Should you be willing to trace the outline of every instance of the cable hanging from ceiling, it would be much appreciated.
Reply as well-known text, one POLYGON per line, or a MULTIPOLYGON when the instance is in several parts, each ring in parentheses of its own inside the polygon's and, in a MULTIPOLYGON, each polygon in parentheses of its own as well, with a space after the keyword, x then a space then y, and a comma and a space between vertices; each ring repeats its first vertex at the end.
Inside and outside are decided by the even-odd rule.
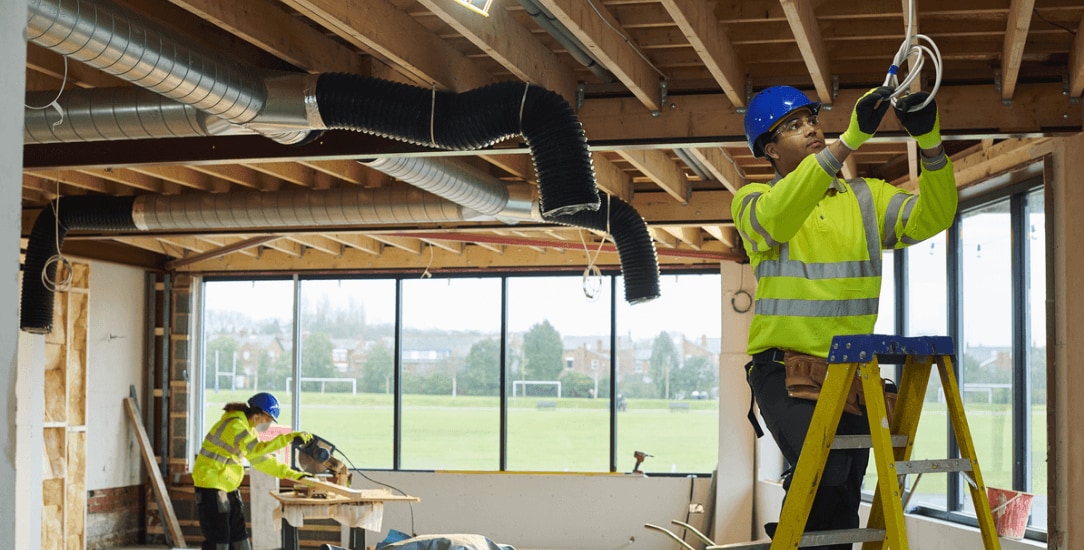
POLYGON ((915 0, 909 0, 907 21, 905 38, 895 56, 882 85, 895 88, 889 99, 894 103, 899 97, 907 94, 913 81, 919 76, 927 57, 933 65, 935 74, 934 84, 925 101, 912 107, 912 112, 922 109, 932 102, 940 86, 942 75, 942 59, 938 48, 931 38, 923 34, 915 34, 914 25, 917 14, 915 7, 915 0), (899 80, 898 71, 905 62, 909 63, 907 73, 903 80, 899 80))

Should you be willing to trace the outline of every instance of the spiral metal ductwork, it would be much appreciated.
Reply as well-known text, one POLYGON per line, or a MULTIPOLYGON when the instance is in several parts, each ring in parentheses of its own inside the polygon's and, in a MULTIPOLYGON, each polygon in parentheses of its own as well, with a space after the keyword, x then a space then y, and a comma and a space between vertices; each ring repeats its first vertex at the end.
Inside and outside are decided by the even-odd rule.
MULTIPOLYGON (((474 150, 522 135, 530 147, 539 178, 537 205, 523 189, 480 180, 478 175, 461 168, 442 181, 435 171, 401 178, 448 201, 415 191, 397 194, 356 191, 241 193, 214 195, 148 196, 138 198, 66 197, 57 216, 48 208, 38 217, 29 240, 22 294, 22 329, 31 332, 51 332, 53 295, 37 273, 52 281, 55 268, 47 260, 58 253, 65 235, 72 230, 127 232, 152 230, 348 226, 370 223, 431 223, 491 216, 504 220, 536 219, 613 232, 625 273, 636 273, 631 302, 657 297, 657 259, 644 222, 631 207, 620 201, 602 210, 584 133, 571 107, 556 93, 523 83, 504 82, 461 93, 441 92, 355 75, 262 75, 212 53, 199 51, 157 26, 104 0, 30 0, 29 41, 117 76, 176 102, 154 101, 135 90, 67 90, 64 94, 69 117, 55 129, 47 113, 27 110, 26 142, 58 142, 215 135, 256 131, 281 143, 302 143, 326 129, 348 129, 448 150, 474 150), (654 291, 647 280, 649 271, 655 273, 654 291), (626 260, 647 262, 645 266, 625 265, 626 260)), ((33 99, 50 102, 47 93, 33 99)))
POLYGON ((228 122, 221 118, 138 87, 68 89, 58 97, 54 92, 31 92, 26 95, 26 104, 33 107, 25 109, 24 124, 24 143, 40 144, 166 138, 200 137, 254 133, 246 128, 228 122), (54 99, 62 114, 50 106, 54 99))

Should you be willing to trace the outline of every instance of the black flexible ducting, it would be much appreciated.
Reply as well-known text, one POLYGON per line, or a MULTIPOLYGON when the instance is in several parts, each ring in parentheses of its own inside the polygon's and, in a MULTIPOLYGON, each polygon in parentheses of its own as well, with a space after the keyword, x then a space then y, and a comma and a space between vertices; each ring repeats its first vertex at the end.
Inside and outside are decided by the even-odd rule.
MULTIPOLYGON (((355 130, 427 146, 456 150, 475 150, 520 135, 529 143, 539 180, 540 210, 544 220, 613 233, 625 277, 627 302, 636 303, 659 297, 658 264, 653 243, 642 218, 625 202, 613 198, 611 206, 601 209, 591 158, 581 124, 565 100, 556 93, 534 86, 513 82, 498 83, 462 93, 439 92, 398 83, 354 75, 330 73, 318 76, 316 98, 325 127, 355 130)), ((51 207, 43 210, 35 223, 28 242, 21 295, 21 329, 34 333, 47 333, 52 331, 54 292, 42 282, 43 270, 48 280, 55 279, 55 265, 48 260, 59 252, 66 233, 71 230, 131 232, 140 231, 133 220, 133 197, 78 196, 63 199, 56 217, 51 207)))
POLYGON ((56 263, 48 262, 54 255, 58 255, 67 232, 71 230, 100 230, 130 232, 138 230, 132 216, 134 197, 88 196, 72 196, 52 203, 41 211, 35 222, 28 240, 22 284, 20 323, 22 330, 32 333, 43 334, 52 332, 54 309, 54 292, 43 283, 43 270, 48 281, 55 281, 56 263))
POLYGON ((618 253, 624 279, 625 299, 631 305, 656 299, 661 295, 659 267, 656 249, 645 222, 638 212, 627 203, 619 198, 612 196, 601 202, 600 210, 592 212, 585 211, 570 215, 556 216, 549 220, 556 223, 608 232, 614 240, 618 253))
POLYGON ((326 73, 319 76, 315 93, 322 120, 328 128, 354 130, 426 146, 450 150, 477 150, 522 134, 530 148, 539 180, 540 208, 543 218, 548 220, 553 216, 573 214, 582 210, 597 210, 600 203, 591 158, 582 126, 568 103, 555 92, 520 82, 502 82, 460 93, 433 90, 364 76, 338 73, 326 73))

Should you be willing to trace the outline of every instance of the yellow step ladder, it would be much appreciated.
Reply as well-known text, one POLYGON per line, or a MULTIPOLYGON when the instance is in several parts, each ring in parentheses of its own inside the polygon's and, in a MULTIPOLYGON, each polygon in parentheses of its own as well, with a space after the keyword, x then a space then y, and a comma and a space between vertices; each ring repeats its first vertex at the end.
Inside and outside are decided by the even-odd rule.
POLYGON ((863 542, 863 550, 878 548, 907 549, 908 545, 904 523, 901 480, 903 475, 939 472, 961 472, 966 479, 976 513, 985 550, 1000 550, 1000 545, 953 368, 953 339, 947 336, 907 337, 880 335, 837 336, 833 339, 828 359, 829 367, 791 483, 770 548, 776 550, 828 544, 863 542), (858 448, 871 447, 878 478, 867 528, 803 533, 830 449, 836 448, 858 448), (933 365, 937 365, 961 459, 910 460, 927 386, 933 365), (836 436, 836 429, 855 375, 860 378, 864 391, 870 430, 870 436, 836 436), (893 418, 887 418, 879 363, 904 365, 893 418))

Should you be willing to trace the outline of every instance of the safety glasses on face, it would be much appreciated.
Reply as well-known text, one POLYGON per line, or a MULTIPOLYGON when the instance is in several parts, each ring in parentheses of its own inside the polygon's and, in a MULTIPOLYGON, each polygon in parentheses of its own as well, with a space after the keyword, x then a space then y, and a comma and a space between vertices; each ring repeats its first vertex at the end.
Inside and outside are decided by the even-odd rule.
POLYGON ((817 114, 805 114, 805 115, 793 117, 782 122, 773 133, 773 137, 783 136, 787 137, 798 134, 806 124, 815 129, 819 128, 819 120, 817 114))

